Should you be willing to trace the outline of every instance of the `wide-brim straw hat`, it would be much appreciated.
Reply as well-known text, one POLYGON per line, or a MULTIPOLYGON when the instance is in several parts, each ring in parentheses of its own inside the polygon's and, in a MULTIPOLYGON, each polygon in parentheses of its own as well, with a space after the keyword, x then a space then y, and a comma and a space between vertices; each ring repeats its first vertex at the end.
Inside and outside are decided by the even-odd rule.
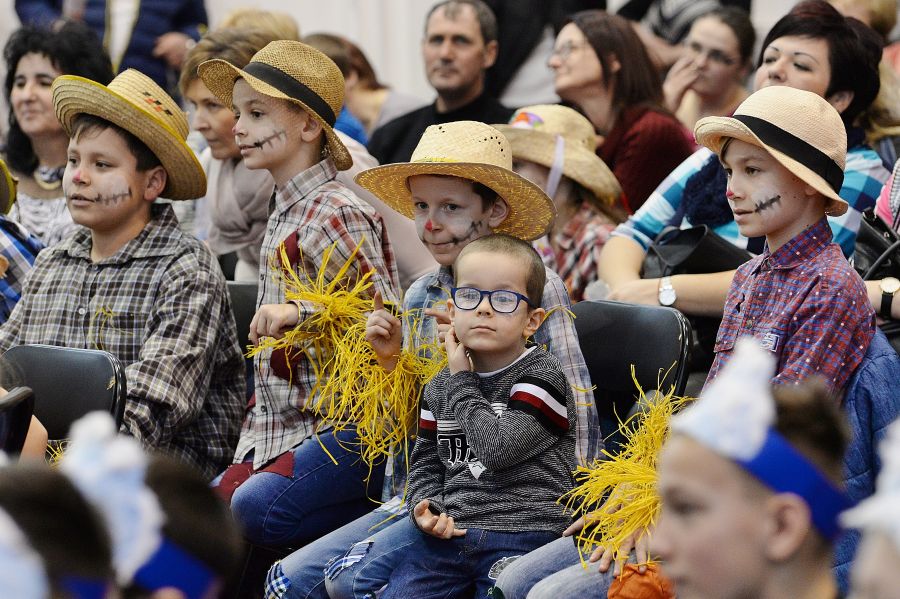
POLYGON ((826 197, 826 214, 836 217, 847 212, 849 204, 838 195, 843 182, 847 143, 846 131, 839 113, 822 97, 814 93, 785 86, 770 86, 751 94, 736 110, 733 117, 706 117, 697 122, 694 131, 697 142, 720 154, 723 146, 729 138, 737 139, 763 148, 792 173, 826 197))
POLYGON ((89 114, 113 123, 137 137, 156 155, 167 174, 167 182, 161 196, 171 200, 185 200, 203 197, 206 192, 206 177, 198 159, 185 141, 189 132, 189 126, 185 114, 172 98, 150 78, 136 70, 128 69, 117 76, 106 86, 83 77, 64 75, 56 78, 52 86, 53 101, 57 116, 67 134, 71 137, 73 122, 79 114, 89 114))
POLYGON ((4 161, 0 158, 0 212, 7 214, 11 209, 16 199, 17 193, 17 179, 12 175, 4 161))
POLYGON ((508 124, 493 125, 509 139, 515 159, 526 160, 549 168, 553 167, 559 142, 563 153, 562 173, 589 190, 601 204, 612 205, 621 196, 622 190, 618 180, 600 157, 596 154, 597 138, 593 127, 589 120, 571 108, 559 105, 533 105, 518 109, 508 124))
POLYGON ((555 209, 551 200, 538 186, 512 171, 512 151, 508 140, 500 131, 483 123, 472 121, 457 121, 428 127, 423 134, 409 162, 384 165, 360 172, 356 177, 357 183, 374 194, 396 211, 409 218, 414 219, 414 207, 408 179, 417 175, 432 175, 453 176, 481 183, 497 193, 509 205, 509 215, 493 232, 506 233, 524 240, 533 240, 545 234, 555 215, 555 209))
POLYGON ((272 41, 255 54, 249 63, 241 70, 223 59, 213 59, 201 63, 198 68, 198 75, 211 92, 223 102, 226 107, 231 107, 234 82, 241 77, 256 91, 267 96, 289 101, 299 106, 323 126, 327 148, 338 170, 348 170, 352 165, 352 159, 347 149, 337 136, 333 128, 344 102, 344 78, 336 64, 323 53, 304 43, 290 40, 272 41))

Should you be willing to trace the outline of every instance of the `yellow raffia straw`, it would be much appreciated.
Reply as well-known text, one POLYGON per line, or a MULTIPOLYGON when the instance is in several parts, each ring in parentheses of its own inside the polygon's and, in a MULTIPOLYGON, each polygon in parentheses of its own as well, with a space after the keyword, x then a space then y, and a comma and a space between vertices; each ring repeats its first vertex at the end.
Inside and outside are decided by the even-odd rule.
POLYGON ((266 350, 284 349, 290 361, 304 354, 313 372, 315 383, 305 408, 314 412, 325 426, 331 426, 333 433, 356 427, 359 435, 359 453, 370 469, 381 459, 390 455, 392 446, 408 453, 408 440, 417 423, 419 390, 446 362, 403 351, 396 367, 390 374, 378 365, 373 348, 365 338, 365 326, 368 314, 374 310, 371 270, 350 286, 340 286, 358 253, 358 245, 330 282, 326 281, 327 267, 335 246, 327 249, 315 278, 282 265, 290 264, 284 246, 280 250, 281 265, 273 264, 285 287, 285 300, 308 302, 318 305, 316 311, 279 339, 265 338, 246 354, 251 357, 266 350))
POLYGON ((670 416, 693 399, 674 396, 674 387, 665 395, 655 392, 648 398, 637 381, 632 366, 632 375, 639 394, 638 403, 644 407, 642 411, 619 425, 619 430, 626 440, 623 449, 615 455, 604 450, 605 460, 599 460, 590 466, 579 466, 574 473, 578 486, 561 498, 567 509, 585 517, 585 526, 575 539, 583 555, 598 545, 612 549, 617 560, 621 557, 620 550, 624 542, 636 531, 644 531, 653 525, 659 513, 660 503, 656 488, 656 467, 658 454, 667 436, 670 416))

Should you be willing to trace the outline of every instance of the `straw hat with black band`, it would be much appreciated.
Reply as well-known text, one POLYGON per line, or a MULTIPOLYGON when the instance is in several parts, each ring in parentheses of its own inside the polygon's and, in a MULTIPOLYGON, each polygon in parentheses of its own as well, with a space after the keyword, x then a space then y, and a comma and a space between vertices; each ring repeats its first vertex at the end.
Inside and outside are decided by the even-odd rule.
POLYGON ((0 159, 0 213, 7 214, 11 209, 16 199, 17 193, 17 179, 12 175, 4 161, 0 159))
POLYGON ((846 131, 839 113, 822 97, 814 93, 785 86, 770 86, 757 91, 748 97, 736 110, 733 117, 706 117, 697 122, 694 130, 697 142, 719 154, 728 139, 736 139, 761 147, 793 174, 826 197, 826 215, 839 216, 847 212, 849 204, 838 195, 843 183, 847 143, 846 131))
POLYGON ((409 162, 384 165, 360 172, 355 179, 357 183, 377 196, 393 209, 411 219, 415 217, 412 196, 408 183, 408 177, 419 175, 433 175, 454 176, 483 184, 498 194, 509 205, 509 215, 493 232, 506 233, 524 240, 533 240, 545 234, 555 215, 555 209, 551 200, 538 186, 512 171, 512 154, 509 142, 503 134, 491 126, 476 121, 457 121, 428 127, 423 134, 409 162))
POLYGON ((128 69, 117 76, 106 86, 82 77, 66 75, 55 78, 52 87, 53 101, 57 116, 67 134, 71 137, 73 124, 78 114, 89 114, 113 123, 138 138, 156 155, 167 174, 167 182, 161 196, 171 200, 184 200, 202 197, 206 194, 206 176, 197 158, 185 141, 189 132, 188 122, 184 112, 153 80, 136 70, 128 69))
POLYGON ((241 70, 223 59, 213 59, 201 63, 198 68, 198 75, 211 92, 228 107, 232 106, 232 94, 235 81, 242 78, 256 91, 267 96, 289 101, 301 107, 323 126, 327 148, 338 170, 348 170, 352 165, 352 159, 348 151, 336 134, 333 127, 344 103, 344 78, 336 64, 323 53, 306 44, 289 40, 272 41, 254 55, 250 62, 241 70))
POLYGON ((529 161, 551 169, 551 178, 555 169, 561 169, 561 174, 575 181, 591 192, 602 205, 612 205, 621 195, 622 189, 614 174, 596 153, 597 139, 592 124, 583 116, 571 108, 559 105, 534 105, 521 108, 515 113, 508 124, 493 125, 509 139, 514 158, 529 161))

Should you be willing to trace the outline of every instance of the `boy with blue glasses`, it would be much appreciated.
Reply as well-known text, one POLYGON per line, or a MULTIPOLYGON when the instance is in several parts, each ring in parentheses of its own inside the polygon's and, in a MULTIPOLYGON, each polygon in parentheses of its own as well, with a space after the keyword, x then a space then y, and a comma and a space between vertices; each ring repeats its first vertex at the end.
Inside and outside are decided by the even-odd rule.
POLYGON ((505 235, 492 235, 469 242, 454 262, 454 285, 448 305, 452 325, 444 338, 449 363, 425 388, 420 414, 419 432, 410 462, 407 503, 419 533, 411 549, 418 559, 404 561, 393 571, 383 598, 455 596, 474 583, 477 597, 485 596, 502 564, 559 537, 569 520, 556 500, 573 487, 575 399, 558 360, 547 352, 525 342, 542 323, 545 313, 540 305, 546 274, 540 257, 527 242, 505 235))

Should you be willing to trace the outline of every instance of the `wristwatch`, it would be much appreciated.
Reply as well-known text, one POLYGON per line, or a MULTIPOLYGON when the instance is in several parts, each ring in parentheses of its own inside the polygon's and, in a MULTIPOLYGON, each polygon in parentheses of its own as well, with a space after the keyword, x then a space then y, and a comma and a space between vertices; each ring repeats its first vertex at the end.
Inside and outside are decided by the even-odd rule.
POLYGON ((671 282, 671 276, 661 277, 658 290, 658 300, 660 305, 669 307, 673 305, 677 298, 676 292, 671 282))
POLYGON ((884 319, 891 319, 891 310, 894 297, 900 288, 900 280, 894 277, 885 277, 878 283, 882 293, 881 305, 879 315, 884 319))

